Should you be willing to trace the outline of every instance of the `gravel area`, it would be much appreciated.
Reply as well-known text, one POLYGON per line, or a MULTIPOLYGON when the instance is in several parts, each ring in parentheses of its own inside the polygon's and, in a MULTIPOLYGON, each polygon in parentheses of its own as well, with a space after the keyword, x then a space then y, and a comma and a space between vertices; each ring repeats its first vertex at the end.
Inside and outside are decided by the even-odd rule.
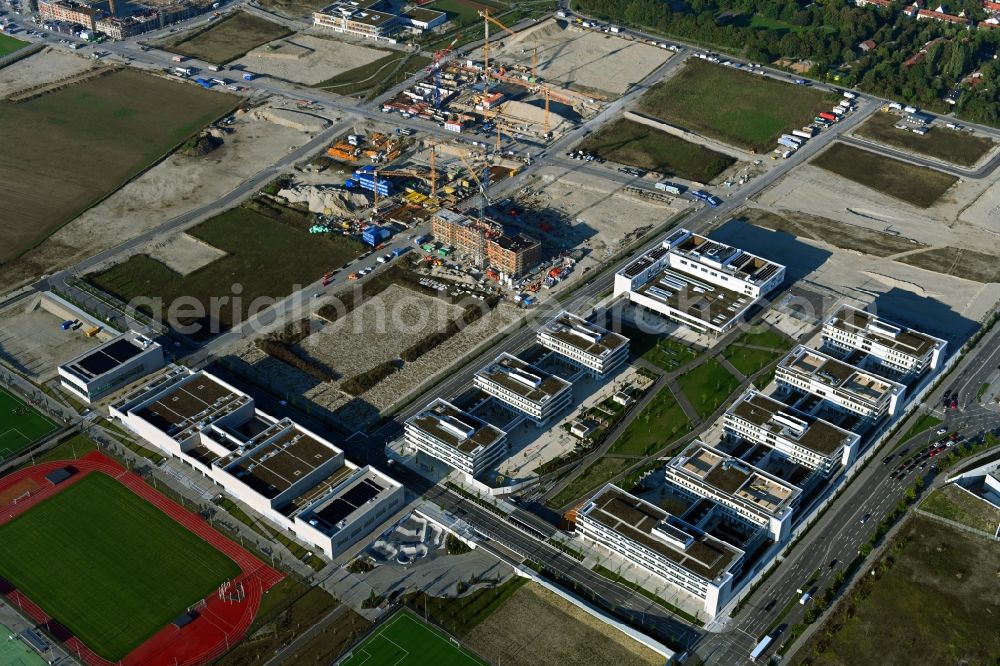
POLYGON ((340 39, 322 37, 305 34, 297 34, 256 48, 234 63, 252 71, 301 84, 314 85, 337 75, 368 64, 387 55, 387 51, 340 39))
POLYGON ((0 69, 0 99, 6 98, 13 93, 32 87, 57 81, 94 69, 104 67, 97 61, 64 51, 49 48, 0 69))

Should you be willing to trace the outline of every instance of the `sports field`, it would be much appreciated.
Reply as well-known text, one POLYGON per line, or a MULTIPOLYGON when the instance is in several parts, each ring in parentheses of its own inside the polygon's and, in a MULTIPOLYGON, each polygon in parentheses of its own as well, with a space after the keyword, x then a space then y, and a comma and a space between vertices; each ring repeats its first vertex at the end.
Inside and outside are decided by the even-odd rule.
POLYGON ((57 429, 57 425, 17 397, 0 388, 0 461, 4 460, 19 453, 41 438, 57 429))
POLYGON ((6 625, 0 623, 0 666, 44 666, 47 662, 20 639, 9 640, 8 637, 14 634, 6 625))
POLYGON ((212 593, 223 582, 240 574, 240 569, 233 561, 110 477, 101 473, 91 473, 0 528, 0 574, 100 656, 112 661, 121 659, 192 605, 212 593))
POLYGON ((352 651, 352 656, 341 662, 339 666, 423 666, 429 664, 436 666, 482 666, 483 662, 459 648, 448 638, 406 611, 400 611, 380 629, 352 651))

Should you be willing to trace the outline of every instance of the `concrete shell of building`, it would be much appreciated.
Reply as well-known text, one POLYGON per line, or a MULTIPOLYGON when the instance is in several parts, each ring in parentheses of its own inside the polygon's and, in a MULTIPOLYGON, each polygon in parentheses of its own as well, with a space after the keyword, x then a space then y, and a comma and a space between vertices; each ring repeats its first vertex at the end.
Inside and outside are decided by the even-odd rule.
POLYGON ((732 592, 732 582, 743 564, 743 551, 701 532, 692 526, 652 504, 625 492, 612 484, 607 484, 577 514, 576 529, 582 536, 611 551, 623 559, 657 576, 676 588, 703 600, 704 611, 713 618, 727 602, 732 592))
POLYGON ((165 363, 162 347, 150 338, 134 331, 123 333, 59 366, 58 373, 61 385, 70 392, 88 402, 93 402, 142 377, 163 367, 165 363))
POLYGON ((405 444, 441 461, 473 478, 488 470, 506 457, 509 451, 507 436, 505 432, 460 409, 440 397, 405 422, 405 444))
POLYGON ((343 452, 321 436, 286 418, 279 420, 255 408, 254 399, 205 371, 194 372, 177 366, 170 366, 110 406, 111 415, 155 447, 205 475, 223 487, 228 494, 332 559, 363 537, 404 505, 404 490, 400 484, 370 467, 360 468, 346 460, 343 452))
POLYGON ((538 343, 595 377, 602 378, 620 366, 628 357, 629 339, 590 323, 583 318, 565 311, 562 312, 543 326, 537 333, 538 343))
POLYGON ((492 267, 504 275, 515 277, 521 276, 535 268, 541 260, 541 246, 538 241, 523 234, 507 235, 500 224, 492 220, 472 218, 449 209, 441 209, 431 217, 432 233, 437 240, 455 247, 459 252, 479 258, 481 265, 492 267))
POLYGON ((572 400, 572 385, 568 381, 538 368, 508 353, 503 353, 487 366, 476 373, 474 377, 474 385, 485 393, 533 421, 538 426, 545 424, 552 416, 569 406, 572 400))
POLYGON ((724 333, 736 325, 759 300, 781 285, 784 279, 785 267, 737 248, 726 245, 684 229, 677 229, 669 234, 660 244, 615 274, 614 297, 625 295, 629 301, 700 331, 716 334, 724 333))

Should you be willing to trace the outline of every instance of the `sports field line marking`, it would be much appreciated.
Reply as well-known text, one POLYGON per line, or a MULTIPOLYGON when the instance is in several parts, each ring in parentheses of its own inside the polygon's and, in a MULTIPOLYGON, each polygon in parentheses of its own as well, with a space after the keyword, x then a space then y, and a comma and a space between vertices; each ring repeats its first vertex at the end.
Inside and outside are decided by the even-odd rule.
POLYGON ((372 657, 371 653, 370 653, 366 650, 362 648, 358 652, 364 653, 365 657, 364 661, 359 662, 357 666, 363 666, 363 664, 367 663, 372 657))
POLYGON ((0 388, 0 395, 6 395, 19 404, 35 413, 39 417, 45 421, 54 428, 58 427, 56 423, 39 410, 28 404, 17 396, 9 391, 0 388))
POLYGON ((410 656, 410 652, 404 648, 394 641, 381 633, 379 637, 389 642, 394 645, 400 650, 404 653, 392 666, 396 666, 405 660, 410 656))
POLYGON ((32 440, 21 432, 18 428, 12 427, 0 434, 0 441, 10 433, 15 433, 25 440, 26 440, 30 443, 32 440))
POLYGON ((433 635, 453 649, 457 649, 459 653, 469 661, 469 663, 476 664, 477 660, 469 656, 465 650, 460 644, 457 647, 453 642, 442 637, 434 627, 427 625, 419 620, 407 614, 401 614, 389 625, 387 625, 386 629, 400 619, 406 618, 429 631, 433 635))

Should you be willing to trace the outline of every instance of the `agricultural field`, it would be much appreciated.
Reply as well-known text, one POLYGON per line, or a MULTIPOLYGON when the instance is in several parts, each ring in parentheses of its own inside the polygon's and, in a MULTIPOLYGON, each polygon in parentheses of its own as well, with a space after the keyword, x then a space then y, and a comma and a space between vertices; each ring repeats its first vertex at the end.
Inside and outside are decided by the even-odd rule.
MULTIPOLYGON (((320 279, 324 273, 361 254, 361 242, 341 236, 321 236, 308 234, 310 219, 307 215, 288 209, 275 209, 252 202, 220 214, 187 231, 188 235, 222 252, 219 258, 185 275, 146 254, 137 254, 106 270, 87 276, 91 282, 126 302, 143 296, 162 299, 164 316, 170 304, 182 297, 192 297, 209 309, 210 299, 232 296, 234 285, 240 284, 244 309, 256 299, 279 299, 291 293, 294 287, 304 287, 320 279)), ((245 311, 234 313, 228 302, 218 310, 218 332, 242 320, 245 311)), ((157 314, 152 307, 143 306, 149 313, 157 314)), ((210 325, 207 317, 198 323, 210 325)))
POLYGON ((735 162, 734 158, 646 125, 627 119, 622 118, 604 126, 577 147, 582 150, 594 153, 610 161, 658 172, 666 176, 673 176, 700 182, 709 182, 735 162))
POLYGON ((6 191, 0 234, 0 264, 21 255, 88 208, 110 194, 236 105, 237 97, 129 70, 120 70, 18 103, 0 100, 0 135, 21 137, 18 141, 6 141, 0 163, 0 176, 6 191))
POLYGON ((639 109, 642 113, 687 130, 751 151, 766 152, 774 147, 776 139, 783 133, 806 125, 821 111, 828 110, 837 97, 807 86, 799 86, 690 58, 682 70, 675 76, 654 86, 639 102, 639 109))
POLYGON ((934 491, 921 503, 920 508, 925 511, 963 524, 976 529, 995 535, 1000 525, 1000 509, 975 496, 954 484, 948 484, 934 491))
POLYGON ((849 666, 875 663, 891 666, 914 664, 914 654, 919 653, 919 662, 929 664, 993 664, 1000 658, 1000 637, 995 630, 997 617, 1000 613, 1000 598, 996 594, 996 571, 1000 570, 1000 544, 939 523, 929 518, 918 517, 910 520, 895 540, 886 558, 866 568, 876 572, 875 576, 866 575, 835 609, 831 618, 789 661, 796 666, 849 666))
POLYGON ((0 438, 0 462, 25 450, 35 442, 56 430, 58 426, 49 419, 33 408, 29 406, 21 399, 0 388, 0 438))
POLYGON ((974 165, 993 149, 996 144, 990 138, 973 134, 969 132, 951 130, 936 124, 927 134, 922 136, 906 130, 896 128, 895 124, 901 120, 900 116, 890 113, 877 113, 863 123, 855 132, 859 136, 883 144, 947 162, 970 167, 974 165))
POLYGON ((234 562, 112 478, 100 473, 91 473, 0 528, 0 575, 28 596, 100 656, 116 662, 153 635, 192 604, 215 590, 220 584, 241 571, 234 562))
POLYGON ((341 666, 360 666, 364 664, 383 664, 397 666, 416 666, 433 663, 439 666, 480 666, 483 662, 454 644, 450 638, 423 622, 407 611, 400 611, 360 645, 354 648, 350 657, 340 662, 341 666))
POLYGON ((8 55, 28 44, 27 42, 17 39, 8 35, 0 34, 0 57, 8 55))
POLYGON ((562 666, 589 666, 593 664, 613 664, 617 666, 653 666, 664 663, 663 657, 566 600, 536 583, 528 583, 516 591, 508 601, 467 636, 468 643, 481 654, 495 656, 499 663, 509 666, 534 666, 539 663, 539 655, 546 655, 545 663, 558 664, 562 666))
POLYGON ((241 57, 249 51, 265 43, 285 37, 293 33, 286 27, 240 10, 212 23, 208 27, 167 39, 162 45, 166 50, 211 63, 224 64, 241 57))
POLYGON ((812 160, 811 164, 870 188, 921 208, 928 208, 936 202, 958 181, 957 177, 931 169, 914 165, 841 143, 835 143, 812 160))

